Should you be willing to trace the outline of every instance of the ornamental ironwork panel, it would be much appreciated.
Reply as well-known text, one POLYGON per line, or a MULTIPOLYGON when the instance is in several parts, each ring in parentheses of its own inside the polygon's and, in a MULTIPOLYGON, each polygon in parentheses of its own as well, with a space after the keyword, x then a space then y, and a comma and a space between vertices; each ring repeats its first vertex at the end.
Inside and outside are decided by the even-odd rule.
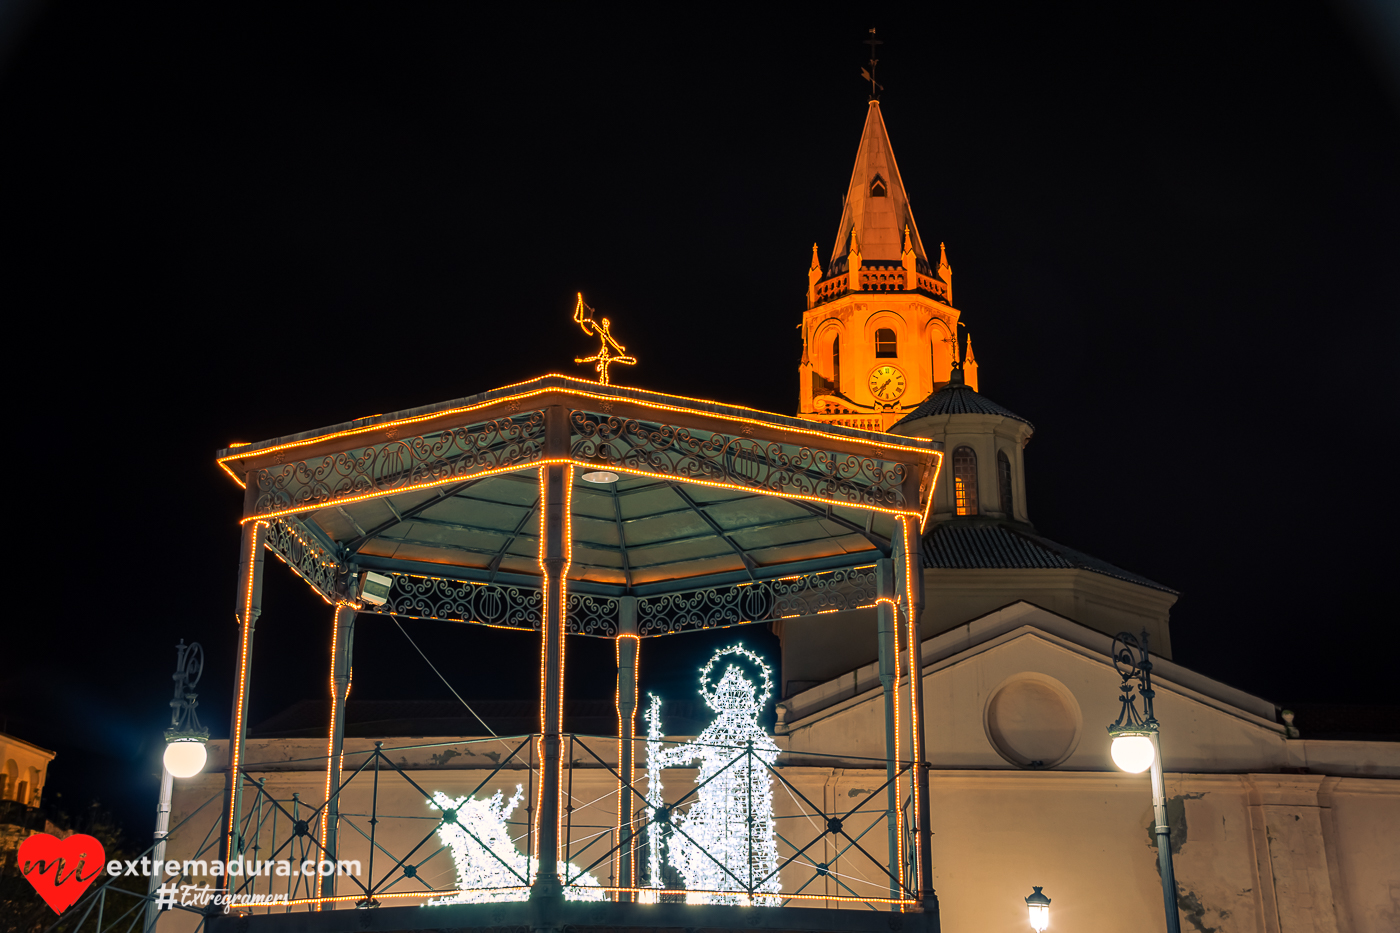
POLYGON ((725 435, 659 423, 576 410, 570 412, 571 455, 577 459, 669 476, 679 480, 699 480, 868 506, 903 509, 909 508, 902 488, 908 474, 904 464, 846 453, 725 435))
POLYGON ((619 628, 620 602, 618 598, 573 592, 568 594, 568 606, 565 619, 567 631, 574 634, 608 637, 616 636, 619 628))
POLYGON ((266 545, 300 576, 329 601, 335 602, 346 569, 327 548, 320 544, 298 520, 287 516, 268 521, 266 545))
POLYGON ((644 597, 637 600, 638 632, 644 636, 669 634, 874 606, 876 599, 876 574, 874 564, 861 567, 837 569, 791 577, 644 597))
POLYGON ((386 603, 378 608, 366 607, 365 611, 408 618, 442 619, 526 630, 540 630, 544 596, 539 588, 492 583, 484 584, 391 572, 392 582, 386 603))
POLYGON ((256 496, 253 512, 258 515, 290 509, 316 509, 348 497, 389 492, 415 486, 533 462, 544 455, 545 421, 544 411, 531 411, 504 418, 401 439, 393 438, 394 428, 385 429, 390 440, 336 453, 278 464, 255 472, 256 496))

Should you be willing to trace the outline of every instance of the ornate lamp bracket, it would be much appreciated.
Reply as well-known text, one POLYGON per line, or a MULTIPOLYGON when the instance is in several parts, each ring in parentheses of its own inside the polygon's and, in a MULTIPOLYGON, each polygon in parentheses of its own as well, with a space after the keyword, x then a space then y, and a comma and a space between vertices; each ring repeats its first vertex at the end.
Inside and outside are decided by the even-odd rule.
POLYGON ((169 704, 172 710, 170 727, 164 733, 167 742, 192 740, 207 743, 210 731, 199 723, 197 713, 197 694, 193 692, 202 674, 203 662, 202 646, 197 642, 186 646, 182 639, 177 648, 177 668, 171 679, 175 680, 174 695, 169 704))
POLYGON ((1120 690, 1121 709, 1117 720, 1107 727, 1111 736, 1155 734, 1158 730, 1158 723, 1154 716, 1153 701, 1155 694, 1151 681, 1152 664, 1150 658, 1148 632, 1144 630, 1138 635, 1123 631, 1115 637, 1111 653, 1115 668, 1122 679, 1120 690), (1143 710, 1140 714, 1136 702, 1139 696, 1143 702, 1143 710))

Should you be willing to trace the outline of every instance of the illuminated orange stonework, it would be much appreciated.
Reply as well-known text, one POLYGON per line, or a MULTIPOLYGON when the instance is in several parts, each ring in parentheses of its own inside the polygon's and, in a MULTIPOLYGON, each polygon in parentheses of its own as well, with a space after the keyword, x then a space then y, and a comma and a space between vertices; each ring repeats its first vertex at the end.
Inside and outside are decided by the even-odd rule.
MULTIPOLYGON (((960 312, 952 306, 951 268, 941 247, 937 266, 930 263, 920 238, 877 101, 871 101, 830 263, 823 273, 815 244, 808 274, 807 308, 802 323, 804 349, 800 370, 801 416, 867 430, 884 431, 948 381, 958 350, 957 330, 960 312)), ((965 382, 977 389, 976 363, 969 349, 965 361, 965 382)))

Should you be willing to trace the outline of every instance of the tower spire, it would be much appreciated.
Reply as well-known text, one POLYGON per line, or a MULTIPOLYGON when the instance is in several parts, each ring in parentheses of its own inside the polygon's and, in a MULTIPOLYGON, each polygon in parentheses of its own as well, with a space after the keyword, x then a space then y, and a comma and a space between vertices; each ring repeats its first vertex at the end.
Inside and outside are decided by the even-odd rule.
POLYGON ((906 227, 915 259, 927 266, 928 260, 890 142, 878 100, 869 101, 867 115, 850 180, 844 208, 828 272, 835 274, 838 261, 846 257, 854 231, 864 259, 899 263, 903 261, 906 227))

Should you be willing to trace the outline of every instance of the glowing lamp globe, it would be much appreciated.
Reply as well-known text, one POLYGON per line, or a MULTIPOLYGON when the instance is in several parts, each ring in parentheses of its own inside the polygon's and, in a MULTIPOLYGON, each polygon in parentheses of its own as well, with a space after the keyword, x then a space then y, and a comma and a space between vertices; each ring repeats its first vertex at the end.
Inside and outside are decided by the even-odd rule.
POLYGON ((174 740, 168 744, 163 757, 164 766, 174 778, 186 778, 198 774, 202 769, 207 759, 205 744, 195 739, 174 740))
POLYGON ((1032 895, 1028 896, 1025 900, 1029 913, 1029 921, 1032 928, 1037 933, 1043 933, 1048 927, 1050 899, 1043 894, 1041 886, 1034 886, 1032 895))
POLYGON ((1141 773, 1152 765, 1155 755, 1154 745, 1150 737, 1142 734, 1122 734, 1113 736, 1111 744, 1111 755, 1116 765, 1122 770, 1129 773, 1141 773))

